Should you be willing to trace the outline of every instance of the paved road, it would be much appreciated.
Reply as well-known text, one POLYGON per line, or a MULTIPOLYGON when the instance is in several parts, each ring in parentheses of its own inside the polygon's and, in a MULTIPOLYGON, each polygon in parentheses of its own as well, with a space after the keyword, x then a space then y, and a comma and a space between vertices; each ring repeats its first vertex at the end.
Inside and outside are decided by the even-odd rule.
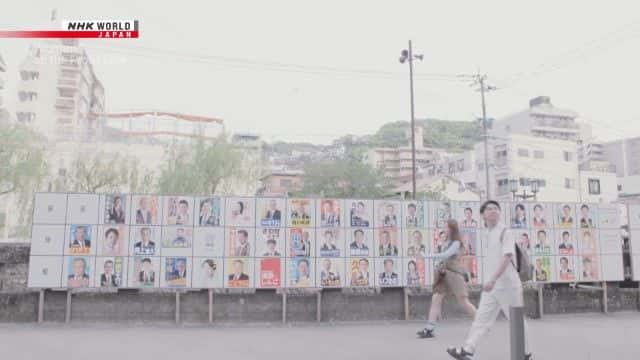
MULTIPOLYGON (((343 360, 365 359, 370 360, 449 359, 443 349, 462 340, 469 325, 468 321, 442 323, 438 339, 422 340, 414 339, 414 332, 423 324, 413 322, 322 324, 275 326, 176 326, 56 325, 0 325, 0 358, 15 360, 29 359, 50 360, 125 360, 196 359, 255 360, 289 359, 304 360, 343 360)), ((594 360, 640 360, 640 313, 618 313, 613 315, 594 314, 584 315, 551 316, 530 322, 536 359, 553 360, 589 359, 594 360)), ((477 358, 494 360, 509 359, 508 351, 509 343, 507 322, 501 320, 488 335, 478 351, 477 358)))

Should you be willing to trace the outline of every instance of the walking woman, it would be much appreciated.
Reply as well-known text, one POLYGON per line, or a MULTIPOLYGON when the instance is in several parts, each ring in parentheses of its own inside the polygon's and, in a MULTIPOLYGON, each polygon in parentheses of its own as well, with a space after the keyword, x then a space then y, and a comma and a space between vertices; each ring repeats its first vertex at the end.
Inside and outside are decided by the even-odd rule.
POLYGON ((468 298, 468 288, 465 269, 462 264, 462 255, 463 249, 458 224, 456 220, 451 219, 447 221, 446 234, 446 239, 443 244, 441 253, 427 254, 426 257, 434 259, 435 263, 434 270, 435 275, 431 305, 427 325, 425 328, 417 333, 419 338, 431 338, 435 336, 435 330, 437 322, 441 315, 442 304, 445 297, 449 294, 454 295, 457 301, 463 308, 467 314, 473 318, 475 317, 476 309, 470 302, 468 298))

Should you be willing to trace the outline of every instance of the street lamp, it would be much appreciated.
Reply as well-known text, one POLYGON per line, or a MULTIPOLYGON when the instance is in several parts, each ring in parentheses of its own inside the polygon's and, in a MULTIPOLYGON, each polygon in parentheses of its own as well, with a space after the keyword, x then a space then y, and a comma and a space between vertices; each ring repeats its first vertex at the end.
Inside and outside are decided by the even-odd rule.
POLYGON ((509 179, 509 190, 513 195, 513 200, 520 199, 524 201, 532 198, 537 201, 537 194, 539 191, 539 185, 538 180, 534 179, 529 179, 530 190, 533 194, 527 194, 527 190, 526 188, 522 190, 522 194, 517 194, 519 182, 518 179, 509 179))
POLYGON ((408 49, 402 49, 399 60, 401 64, 408 63, 409 65, 410 89, 410 98, 411 120, 411 137, 412 159, 412 199, 415 200, 416 190, 416 171, 415 148, 415 125, 414 102, 413 70, 413 59, 423 60, 423 54, 413 54, 411 39, 409 43, 408 49))

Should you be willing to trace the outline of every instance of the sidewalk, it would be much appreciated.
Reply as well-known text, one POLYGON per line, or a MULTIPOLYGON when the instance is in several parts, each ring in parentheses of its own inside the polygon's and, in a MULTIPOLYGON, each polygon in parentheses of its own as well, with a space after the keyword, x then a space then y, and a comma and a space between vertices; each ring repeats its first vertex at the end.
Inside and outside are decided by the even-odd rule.
MULTIPOLYGON (((312 360, 371 360, 450 359, 444 351, 447 346, 460 344, 470 324, 467 319, 459 323, 446 322, 440 326, 437 339, 421 340, 415 338, 415 332, 424 324, 417 322, 314 324, 265 326, 170 326, 72 325, 0 325, 0 347, 4 358, 13 360, 32 359, 60 360, 169 359, 181 360, 192 359, 264 360, 281 359, 312 360)), ((640 358, 640 347, 636 344, 640 330, 640 313, 617 313, 612 315, 593 314, 546 317, 542 320, 530 320, 536 359, 555 360, 591 359, 596 360, 635 360, 640 358)), ((499 321, 480 346, 476 358, 491 360, 509 360, 509 345, 508 322, 499 321)))

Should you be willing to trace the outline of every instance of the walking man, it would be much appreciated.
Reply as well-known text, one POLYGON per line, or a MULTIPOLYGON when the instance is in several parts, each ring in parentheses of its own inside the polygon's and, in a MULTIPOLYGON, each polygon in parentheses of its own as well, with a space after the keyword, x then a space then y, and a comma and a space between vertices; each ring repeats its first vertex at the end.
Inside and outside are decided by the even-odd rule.
MULTIPOLYGON (((478 342, 489 330, 493 325, 501 309, 508 319, 510 306, 523 306, 523 294, 522 285, 515 264, 515 241, 512 235, 500 221, 501 217, 501 209, 499 203, 493 200, 488 200, 481 206, 480 212, 487 226, 485 237, 487 243, 485 251, 485 273, 487 277, 484 283, 479 306, 474 320, 466 339, 464 346, 455 348, 448 348, 447 352, 454 358, 464 360, 472 360, 478 342)), ((529 346, 527 323, 525 321, 525 360, 533 360, 529 346)))

